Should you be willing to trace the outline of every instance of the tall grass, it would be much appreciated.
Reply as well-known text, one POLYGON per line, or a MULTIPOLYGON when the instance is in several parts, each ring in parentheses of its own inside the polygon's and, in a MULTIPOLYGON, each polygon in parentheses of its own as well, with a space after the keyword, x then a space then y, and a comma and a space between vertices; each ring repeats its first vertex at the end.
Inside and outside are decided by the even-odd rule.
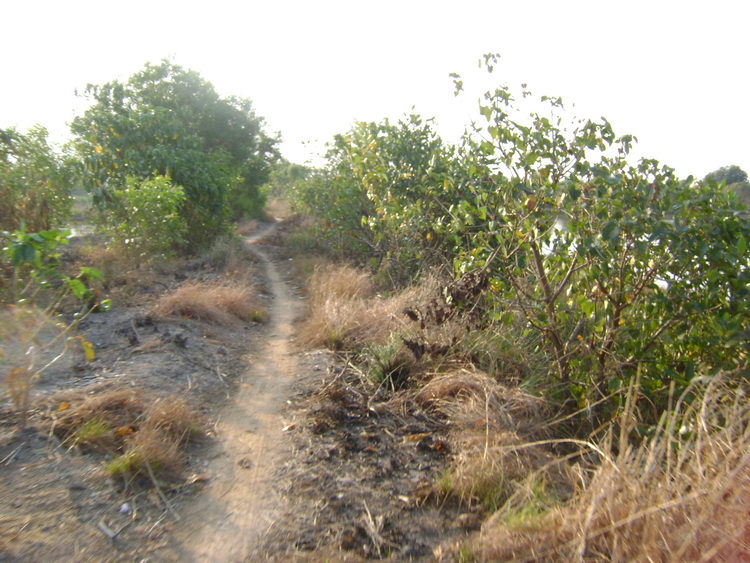
POLYGON ((333 349, 355 349, 364 345, 373 344, 385 345, 394 331, 405 323, 402 311, 409 298, 406 293, 386 298, 376 295, 370 276, 367 272, 347 266, 328 265, 316 269, 308 283, 308 315, 298 331, 298 342, 309 347, 324 346, 333 349))
POLYGON ((508 503, 487 522, 469 550, 478 561, 750 561, 750 406, 744 393, 718 379, 711 379, 700 393, 695 384, 688 391, 700 395, 689 404, 681 401, 665 415, 651 437, 638 445, 629 445, 628 436, 636 427, 632 408, 627 409, 619 424, 599 448, 599 464, 588 473, 582 472, 578 491, 569 501, 534 512, 524 511, 528 503, 508 503))

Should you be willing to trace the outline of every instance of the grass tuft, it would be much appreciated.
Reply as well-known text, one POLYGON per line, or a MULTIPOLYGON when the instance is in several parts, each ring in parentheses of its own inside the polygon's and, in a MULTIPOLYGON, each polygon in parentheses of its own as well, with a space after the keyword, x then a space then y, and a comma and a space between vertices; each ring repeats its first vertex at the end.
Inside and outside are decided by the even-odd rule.
POLYGON ((391 297, 383 297, 376 295, 368 272, 347 266, 329 265, 316 269, 309 282, 308 315, 299 330, 298 339, 303 346, 314 347, 324 346, 334 350, 346 349, 353 350, 368 345, 385 345, 393 334, 406 325, 406 319, 402 312, 406 303, 413 298, 413 289, 391 297))
POLYGON ((160 477, 173 478, 179 476, 181 463, 181 448, 189 442, 203 435, 201 418, 197 415, 184 399, 174 397, 152 400, 133 389, 113 389, 91 396, 62 395, 53 431, 64 443, 78 447, 87 452, 94 452, 111 456, 105 467, 111 475, 136 476, 149 476, 149 470, 160 477))
POLYGON ((258 322, 266 319, 266 312, 256 303, 252 289, 247 286, 235 284, 224 284, 212 282, 187 282, 175 290, 161 297, 153 309, 153 313, 169 316, 179 316, 196 319, 222 326, 232 326, 239 321, 246 322, 258 322))

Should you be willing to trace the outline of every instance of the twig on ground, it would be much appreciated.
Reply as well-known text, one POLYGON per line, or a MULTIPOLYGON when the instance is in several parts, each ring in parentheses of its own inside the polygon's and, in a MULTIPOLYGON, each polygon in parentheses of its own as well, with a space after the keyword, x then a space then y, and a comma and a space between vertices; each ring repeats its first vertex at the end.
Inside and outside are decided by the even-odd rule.
POLYGON ((226 381, 218 366, 217 365, 214 369, 215 373, 220 381, 225 385, 223 386, 229 387, 229 385, 226 381))
POLYGON ((27 442, 24 442, 21 444, 13 451, 1 461, 0 460, 0 464, 4 464, 6 465, 10 464, 26 443, 27 442))
POLYGON ((135 320, 135 318, 131 318, 131 322, 130 322, 133 333, 135 338, 135 343, 140 345, 141 341, 140 335, 136 327, 135 320))
POLYGON ((149 463, 145 463, 146 467, 153 484, 159 496, 164 503, 171 515, 178 521, 181 520, 179 516, 174 510, 166 496, 160 487, 157 481, 149 463))

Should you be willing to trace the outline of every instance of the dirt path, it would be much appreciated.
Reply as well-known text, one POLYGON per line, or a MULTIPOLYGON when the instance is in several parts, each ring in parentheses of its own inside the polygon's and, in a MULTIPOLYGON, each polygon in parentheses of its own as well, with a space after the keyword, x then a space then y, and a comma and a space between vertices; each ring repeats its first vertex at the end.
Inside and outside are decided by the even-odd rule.
POLYGON ((281 502, 274 492, 271 481, 283 453, 289 445, 283 431, 284 421, 280 413, 289 394, 295 372, 295 358, 291 350, 292 324, 299 306, 269 258, 252 244, 265 233, 244 239, 264 267, 273 297, 267 329, 268 340, 255 357, 248 357, 248 369, 241 377, 232 403, 224 409, 217 425, 217 441, 205 472, 209 480, 206 488, 194 502, 183 508, 177 536, 181 561, 213 561, 232 562, 252 559, 255 540, 267 529, 281 509, 281 502))

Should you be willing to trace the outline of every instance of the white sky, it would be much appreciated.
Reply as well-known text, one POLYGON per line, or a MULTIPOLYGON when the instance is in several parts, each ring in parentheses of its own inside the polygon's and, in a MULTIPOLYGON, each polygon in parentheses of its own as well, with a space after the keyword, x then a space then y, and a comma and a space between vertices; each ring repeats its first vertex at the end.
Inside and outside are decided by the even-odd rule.
POLYGON ((223 94, 251 98, 258 115, 265 116, 269 130, 283 133, 282 151, 288 159, 302 163, 315 156, 335 133, 344 133, 355 120, 395 119, 414 109, 424 117, 435 117, 445 141, 455 142, 470 120, 479 118, 476 105, 479 89, 454 99, 450 71, 463 74, 468 88, 477 83, 477 61, 484 52, 501 52, 502 60, 492 76, 493 84, 526 82, 534 93, 560 96, 583 117, 607 117, 618 134, 633 133, 640 139, 638 153, 674 167, 681 176, 701 176, 724 165, 737 164, 750 174, 750 119, 748 81, 750 5, 742 0, 689 1, 531 0, 380 0, 366 3, 354 0, 174 1, 6 0, 0 14, 3 57, 0 73, 0 128, 15 126, 25 129, 37 122, 49 128, 56 140, 67 135, 66 122, 86 107, 73 91, 114 79, 125 80, 145 64, 171 55, 176 63, 198 71, 223 94))

